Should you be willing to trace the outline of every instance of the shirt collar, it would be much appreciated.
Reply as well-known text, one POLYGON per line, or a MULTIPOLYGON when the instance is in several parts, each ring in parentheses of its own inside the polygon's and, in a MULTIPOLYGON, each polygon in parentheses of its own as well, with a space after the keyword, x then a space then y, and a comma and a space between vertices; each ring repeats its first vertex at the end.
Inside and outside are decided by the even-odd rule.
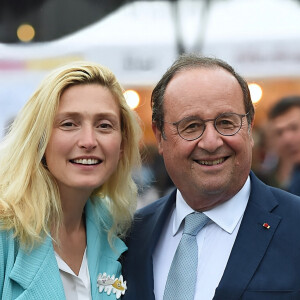
POLYGON ((77 276, 72 269, 70 267, 59 255, 56 251, 54 252, 57 262, 59 270, 60 270, 73 276, 78 277, 84 281, 83 279, 86 275, 86 271, 88 267, 87 261, 86 250, 87 249, 85 249, 79 273, 77 276))
MULTIPOLYGON (((227 232, 231 234, 239 222, 243 215, 247 205, 250 193, 250 180, 249 175, 242 189, 238 193, 227 201, 215 207, 210 210, 204 212, 204 214, 220 227, 227 232)), ((186 216, 194 211, 185 201, 182 196, 181 192, 177 189, 176 200, 176 205, 174 213, 173 232, 175 236, 179 229, 182 222, 186 216)))

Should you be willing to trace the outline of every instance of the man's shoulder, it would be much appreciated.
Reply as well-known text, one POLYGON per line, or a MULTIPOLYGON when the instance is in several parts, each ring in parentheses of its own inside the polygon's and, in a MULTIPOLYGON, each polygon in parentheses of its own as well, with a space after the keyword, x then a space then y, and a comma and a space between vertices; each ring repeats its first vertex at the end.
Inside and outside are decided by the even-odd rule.
POLYGON ((157 212, 162 210, 164 208, 168 201, 170 197, 172 197, 173 194, 177 192, 174 191, 170 194, 166 195, 161 198, 158 199, 144 207, 137 210, 135 214, 135 218, 138 218, 150 215, 157 212))
POLYGON ((278 202, 278 206, 274 209, 276 210, 285 211, 290 214, 292 212, 290 211, 295 211, 299 213, 300 216, 300 197, 284 190, 269 186, 270 190, 278 202))
POLYGON ((273 206, 280 207, 285 207, 290 208, 294 207, 296 209, 300 209, 300 197, 289 192, 276 187, 271 186, 264 183, 259 179, 255 175, 252 171, 251 174, 251 193, 254 197, 253 202, 260 204, 261 201, 269 203, 271 202, 273 206))
POLYGON ((163 226, 168 216, 171 212, 173 206, 175 202, 176 190, 175 190, 169 195, 167 195, 140 209, 135 213, 133 223, 131 227, 129 236, 137 239, 137 236, 141 236, 144 240, 145 236, 145 232, 150 232, 153 234, 157 229, 160 230, 163 226))

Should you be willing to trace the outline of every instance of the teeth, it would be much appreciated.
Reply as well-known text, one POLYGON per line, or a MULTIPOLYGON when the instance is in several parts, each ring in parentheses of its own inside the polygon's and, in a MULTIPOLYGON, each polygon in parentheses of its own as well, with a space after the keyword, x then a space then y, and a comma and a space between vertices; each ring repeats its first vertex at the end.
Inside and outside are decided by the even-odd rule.
POLYGON ((100 161, 96 159, 76 159, 72 161, 78 164, 91 165, 99 163, 100 161))
POLYGON ((206 160, 200 161, 198 162, 202 165, 206 165, 210 166, 219 164, 225 161, 225 160, 226 159, 222 158, 217 160, 212 160, 208 161, 206 160))

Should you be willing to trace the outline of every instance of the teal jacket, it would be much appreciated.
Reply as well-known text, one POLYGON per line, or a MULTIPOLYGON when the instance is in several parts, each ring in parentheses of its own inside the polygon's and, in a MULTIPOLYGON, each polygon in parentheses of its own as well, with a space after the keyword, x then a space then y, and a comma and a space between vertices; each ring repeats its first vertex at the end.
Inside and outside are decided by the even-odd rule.
MULTIPOLYGON (((12 238, 12 232, 4 231, 0 231, 0 299, 37 300, 61 300, 65 299, 64 291, 58 267, 55 256, 51 238, 47 237, 43 244, 29 252, 22 250, 18 245, 17 240, 12 238)), ((92 299, 111 300, 116 298, 116 294, 111 291, 110 295, 104 290, 100 293, 97 284, 97 279, 99 274, 115 275, 116 278, 121 275, 121 265, 118 259, 123 252, 127 250, 126 245, 118 238, 114 239, 114 249, 111 249, 107 237, 107 233, 104 229, 105 224, 112 223, 107 210, 103 204, 93 205, 89 200, 85 206, 87 239, 87 255, 91 284, 91 289, 92 299)))

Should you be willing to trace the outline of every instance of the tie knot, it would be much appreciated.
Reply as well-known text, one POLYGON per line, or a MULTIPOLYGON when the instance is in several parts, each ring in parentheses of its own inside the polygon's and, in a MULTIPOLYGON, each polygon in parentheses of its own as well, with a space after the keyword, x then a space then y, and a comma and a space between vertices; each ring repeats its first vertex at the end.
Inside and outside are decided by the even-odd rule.
POLYGON ((205 214, 196 212, 190 214, 185 217, 184 231, 182 232, 185 234, 193 235, 193 236, 197 235, 200 230, 205 226, 209 219, 205 214))

